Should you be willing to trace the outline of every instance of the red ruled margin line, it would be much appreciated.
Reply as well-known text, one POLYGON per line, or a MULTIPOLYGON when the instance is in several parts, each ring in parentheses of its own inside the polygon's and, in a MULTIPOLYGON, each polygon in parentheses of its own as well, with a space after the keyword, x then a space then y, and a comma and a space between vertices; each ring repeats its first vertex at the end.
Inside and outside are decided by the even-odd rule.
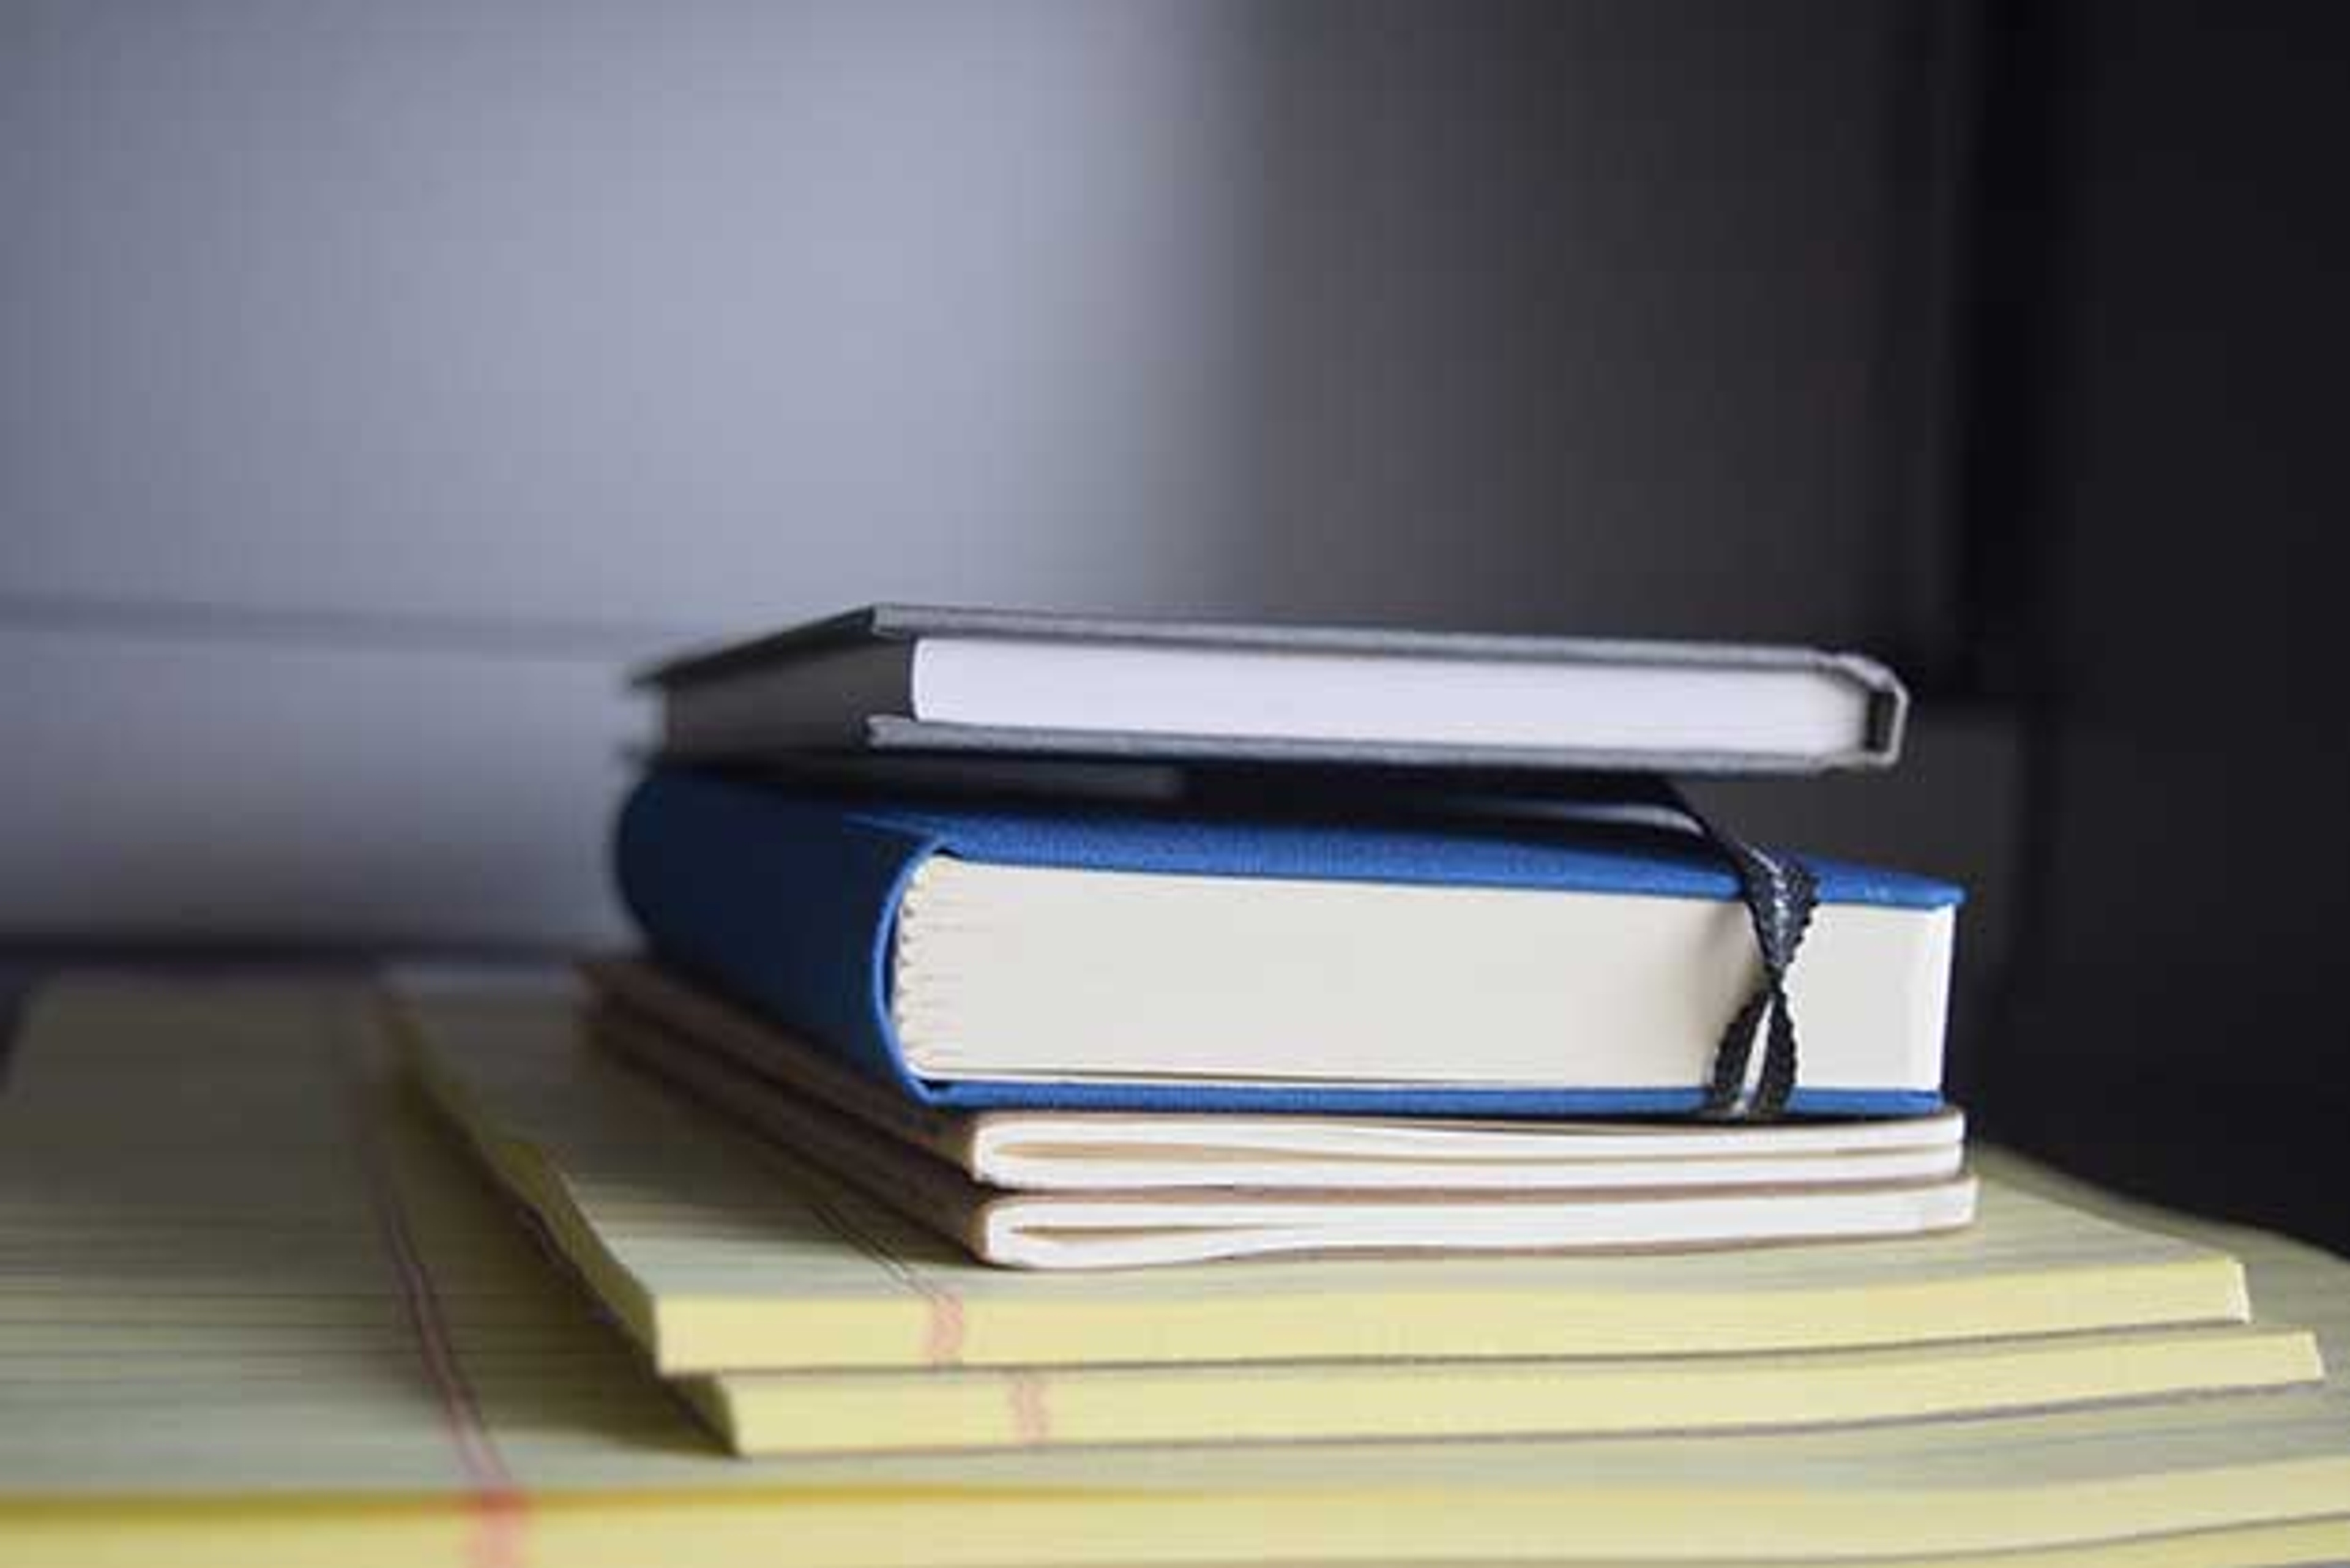
POLYGON ((523 1568, 527 1537, 527 1496, 514 1480, 485 1427, 477 1400, 453 1347, 441 1303, 413 1237, 369 1088, 372 1076, 360 1043, 368 1032, 359 1030, 350 1054, 350 1101, 358 1160, 421 1365, 437 1397, 447 1432, 468 1486, 474 1525, 467 1553, 473 1568, 523 1568))

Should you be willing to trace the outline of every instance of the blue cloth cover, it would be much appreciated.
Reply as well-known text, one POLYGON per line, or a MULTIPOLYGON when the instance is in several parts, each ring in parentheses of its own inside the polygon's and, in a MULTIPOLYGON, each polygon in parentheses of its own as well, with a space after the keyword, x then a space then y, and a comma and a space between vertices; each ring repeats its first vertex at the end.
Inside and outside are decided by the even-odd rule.
MULTIPOLYGON (((832 798, 680 768, 659 768, 639 783, 622 811, 615 865, 622 894, 657 957, 926 1106, 946 1108, 1139 1109, 1471 1116, 1664 1116, 1697 1110, 1704 1096, 1696 1084, 1636 1089, 1383 1087, 1067 1084, 921 1080, 907 1068, 890 1018, 887 991, 896 910, 910 874, 934 853, 982 863, 1213 875, 1614 892, 1733 900, 1735 877, 1697 844, 1627 849, 1465 828, 1414 829, 1158 817, 1099 809, 832 798)), ((1822 902, 1932 909, 1960 903, 1960 889, 1932 879, 1805 858, 1820 878, 1822 902)), ((1935 1093, 1798 1089, 1787 1109, 1812 1116, 1921 1114, 1939 1107, 1935 1093)))

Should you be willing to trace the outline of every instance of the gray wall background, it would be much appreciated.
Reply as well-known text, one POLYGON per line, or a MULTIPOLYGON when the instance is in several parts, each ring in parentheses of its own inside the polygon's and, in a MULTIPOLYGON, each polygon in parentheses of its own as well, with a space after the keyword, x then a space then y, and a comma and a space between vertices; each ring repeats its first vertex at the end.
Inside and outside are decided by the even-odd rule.
MULTIPOLYGON (((1502 5, 1131 3, 644 5, 9 4, 0 19, 0 928, 22 937, 539 943, 611 937, 600 842, 641 714, 619 672, 656 649, 883 597, 1875 644, 1903 639, 1884 589, 1924 541, 1878 462, 1902 311, 1892 159, 1900 9, 1867 3, 1502 5)), ((1750 809, 1984 883, 2003 876, 2011 761, 1998 728, 1929 718, 1905 779, 1750 809)))

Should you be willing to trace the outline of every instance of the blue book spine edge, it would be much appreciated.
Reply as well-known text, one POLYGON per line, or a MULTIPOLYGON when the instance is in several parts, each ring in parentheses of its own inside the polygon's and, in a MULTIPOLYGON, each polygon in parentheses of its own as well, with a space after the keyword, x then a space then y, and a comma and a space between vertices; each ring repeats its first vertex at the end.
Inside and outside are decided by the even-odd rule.
MULTIPOLYGON (((912 875, 929 857, 952 847, 947 834, 802 802, 775 791, 681 770, 658 770, 639 783, 624 806, 614 842, 614 869, 624 901, 657 959, 723 995, 794 1030, 850 1067, 925 1106, 947 1110, 1100 1110, 1497 1117, 1683 1116, 1700 1109, 1705 1096, 1699 1085, 1607 1089, 1212 1085, 1186 1083, 1066 1084, 927 1080, 910 1072, 891 1019, 889 983, 896 913, 912 875)), ((1791 1114, 1817 1116, 1923 1115, 1942 1108, 1941 1096, 1928 1091, 1796 1087, 1786 1106, 1791 1114)))

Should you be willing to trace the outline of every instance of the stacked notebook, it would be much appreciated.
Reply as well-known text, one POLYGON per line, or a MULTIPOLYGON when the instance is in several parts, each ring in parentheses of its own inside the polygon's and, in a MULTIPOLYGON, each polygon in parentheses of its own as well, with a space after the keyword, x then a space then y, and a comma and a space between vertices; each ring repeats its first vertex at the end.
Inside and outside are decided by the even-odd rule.
POLYGON ((617 874, 648 950, 591 970, 599 1034, 625 1056, 993 1262, 1046 1269, 1137 1266, 1266 1254, 1672 1249, 1919 1233, 1964 1225, 1974 1210, 1959 1116, 1939 1094, 1958 890, 1939 880, 1753 850, 1695 815, 1653 770, 1757 771, 1880 765, 1894 756, 1904 703, 1898 682, 1866 660, 1797 650, 1222 628, 887 608, 683 661, 660 670, 668 749, 629 801, 617 834, 617 874))
POLYGON ((1787 1120, 1752 1125, 1695 1121, 1715 1043, 1755 965, 1731 876, 1679 844, 1619 848, 1424 827, 1387 829, 803 794, 769 783, 663 770, 639 788, 619 830, 620 877, 651 941, 650 959, 593 970, 607 1035, 630 1056, 1000 1262, 1035 1267, 1114 1266, 1274 1252, 1438 1248, 1460 1251, 1722 1244, 1940 1229, 1966 1222, 1973 1189, 1960 1170, 1960 1123, 1937 1096, 1954 893, 1931 882, 1831 868, 1792 997, 1808 1033, 1787 1120), (1822 1120, 1879 1109, 1910 1119, 1822 1120))

